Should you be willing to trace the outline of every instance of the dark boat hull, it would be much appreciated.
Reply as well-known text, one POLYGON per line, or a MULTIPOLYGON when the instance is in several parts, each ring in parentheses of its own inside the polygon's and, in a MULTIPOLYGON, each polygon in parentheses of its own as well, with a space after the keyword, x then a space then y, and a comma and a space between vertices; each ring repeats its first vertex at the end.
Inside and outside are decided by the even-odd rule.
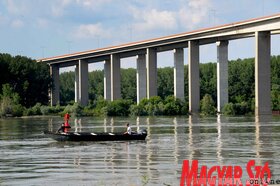
POLYGON ((55 139, 53 140, 62 141, 121 141, 140 140, 145 140, 145 139, 147 135, 146 131, 143 131, 139 133, 136 133, 129 135, 121 133, 97 133, 81 132, 77 132, 57 133, 49 131, 44 131, 44 135, 45 134, 49 137, 55 139))

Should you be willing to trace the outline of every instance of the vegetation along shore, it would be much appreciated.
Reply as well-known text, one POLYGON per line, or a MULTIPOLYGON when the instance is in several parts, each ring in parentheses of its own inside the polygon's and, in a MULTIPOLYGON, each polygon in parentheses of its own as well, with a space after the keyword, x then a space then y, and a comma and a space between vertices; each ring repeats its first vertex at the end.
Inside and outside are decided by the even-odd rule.
MULTIPOLYGON (((148 115, 188 115, 188 77, 187 64, 185 67, 185 94, 186 96, 184 101, 174 98, 173 93, 173 67, 158 68, 158 95, 149 99, 143 99, 137 106, 136 99, 136 70, 131 68, 127 69, 121 69, 121 89, 122 99, 110 102, 103 99, 103 76, 103 70, 89 72, 89 94, 90 102, 85 108, 74 102, 74 82, 75 76, 74 72, 63 72, 60 76, 60 96, 61 103, 53 107, 49 106, 49 101, 48 97, 49 89, 53 86, 49 71, 49 65, 42 63, 38 63, 34 60, 23 56, 12 56, 8 54, 0 54, 0 72, 1 76, 0 81, 0 117, 12 116, 49 115, 59 115, 68 112, 81 116, 96 116, 105 115, 109 116, 148 115)), ((224 106, 222 113, 226 115, 242 115, 254 113, 254 90, 255 86, 254 75, 254 58, 229 60, 229 103, 224 106)), ((217 86, 216 79, 217 75, 216 70, 216 63, 210 63, 200 64, 200 95, 201 99, 200 110, 202 115, 216 115, 217 86)), ((276 111, 280 111, 280 56, 271 56, 271 90, 272 110, 276 111)))

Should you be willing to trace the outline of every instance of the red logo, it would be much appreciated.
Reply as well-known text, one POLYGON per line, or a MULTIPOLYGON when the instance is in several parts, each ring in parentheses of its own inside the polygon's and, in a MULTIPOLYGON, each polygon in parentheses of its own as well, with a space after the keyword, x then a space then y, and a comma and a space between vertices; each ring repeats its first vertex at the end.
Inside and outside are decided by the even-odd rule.
MULTIPOLYGON (((198 160, 193 160, 190 167, 190 160, 184 160, 183 162, 181 179, 180 186, 217 186, 215 185, 222 186, 244 186, 241 179, 243 175, 243 171, 241 166, 213 166, 209 168, 205 165, 201 166, 200 171, 198 165, 198 160)), ((267 161, 263 166, 255 166, 255 160, 251 160, 247 163, 246 170, 247 174, 247 178, 245 186, 257 186, 261 185, 266 186, 270 183, 271 176, 271 172, 267 161)))

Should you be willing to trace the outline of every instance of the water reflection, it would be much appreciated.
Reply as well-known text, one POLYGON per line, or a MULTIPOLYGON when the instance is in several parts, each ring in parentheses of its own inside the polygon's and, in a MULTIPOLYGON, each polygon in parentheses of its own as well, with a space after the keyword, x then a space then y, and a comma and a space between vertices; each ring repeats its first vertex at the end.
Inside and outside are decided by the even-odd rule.
POLYGON ((110 120, 111 132, 112 134, 114 131, 114 120, 113 116, 110 120))
POLYGON ((280 162, 279 158, 280 154, 280 119, 266 120, 262 118, 229 118, 221 116, 214 118, 200 118, 196 116, 188 117, 148 117, 126 118, 72 118, 73 131, 92 131, 101 132, 105 131, 118 132, 124 130, 124 125, 128 120, 135 129, 147 128, 148 134, 147 139, 142 142, 56 142, 42 135, 42 131, 47 129, 55 131, 61 125, 61 118, 41 118, 0 120, 0 175, 3 185, 40 185, 41 182, 50 185, 142 185, 145 180, 151 185, 179 185, 183 159, 196 160, 209 167, 214 164, 229 165, 245 165, 251 159, 256 160, 256 164, 261 165, 268 161, 274 177, 280 178, 280 162))
MULTIPOLYGON (((146 163, 147 169, 146 173, 147 179, 151 179, 152 177, 152 169, 151 171, 152 163, 152 158, 153 154, 157 154, 159 152, 155 151, 157 150, 156 148, 153 152, 151 147, 152 145, 152 141, 150 140, 149 139, 146 143, 146 155, 147 153, 146 159, 146 163)), ((151 132, 151 128, 150 123, 151 118, 149 117, 147 117, 146 120, 147 131, 148 135, 147 137, 150 138, 151 132)))
POLYGON ((224 141, 227 141, 227 137, 228 139, 230 135, 229 131, 229 127, 225 124, 228 123, 228 122, 226 117, 220 114, 218 114, 217 117, 217 137, 216 141, 217 145, 217 158, 218 162, 220 165, 224 165, 223 148, 224 150, 224 141))
POLYGON ((49 118, 48 123, 48 129, 49 131, 53 131, 53 118, 49 118))
POLYGON ((74 121, 75 132, 82 132, 82 125, 81 118, 77 119, 79 118, 75 118, 74 121))
POLYGON ((174 152, 173 152, 175 164, 178 165, 178 160, 179 152, 178 154, 179 149, 178 134, 178 130, 177 132, 178 128, 178 124, 177 119, 175 116, 173 120, 174 128, 174 152))
POLYGON ((221 127, 222 129, 221 125, 222 121, 221 120, 221 116, 220 113, 217 117, 217 129, 218 133, 217 140, 217 158, 220 165, 223 165, 223 161, 222 150, 223 146, 222 137, 222 131, 221 127))
POLYGON ((273 150, 272 152, 273 147, 271 143, 269 142, 272 140, 273 136, 273 129, 271 125, 272 117, 270 116, 256 116, 255 119, 255 143, 256 159, 256 163, 262 165, 267 161, 269 160, 269 164, 273 164, 273 159, 270 158, 273 157, 273 150))
POLYGON ((188 148, 190 152, 189 155, 188 159, 190 160, 199 159, 199 158, 201 155, 200 149, 196 147, 200 147, 201 143, 200 145, 201 140, 200 133, 200 129, 199 120, 197 116, 195 115, 190 115, 189 118, 189 131, 188 144, 188 148))

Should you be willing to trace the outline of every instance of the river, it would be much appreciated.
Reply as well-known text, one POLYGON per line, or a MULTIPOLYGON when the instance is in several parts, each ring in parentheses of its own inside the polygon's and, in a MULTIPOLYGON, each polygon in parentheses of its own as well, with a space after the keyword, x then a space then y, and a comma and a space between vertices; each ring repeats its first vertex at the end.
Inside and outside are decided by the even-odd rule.
POLYGON ((126 122, 130 123, 133 130, 144 128, 149 132, 145 141, 117 142, 57 142, 43 135, 42 130, 56 130, 62 122, 62 117, 44 117, 0 119, 0 185, 81 185, 130 185, 134 186, 151 185, 179 185, 182 171, 183 160, 199 160, 199 166, 206 165, 210 168, 215 165, 241 166, 243 170, 244 180, 247 174, 246 165, 251 160, 255 160, 256 165, 264 165, 267 161, 272 174, 272 179, 280 179, 280 117, 265 118, 243 117, 218 117, 206 118, 189 116, 191 117, 156 117, 124 118, 119 117, 113 118, 95 118, 91 117, 77 118, 71 118, 72 129, 77 131, 114 132, 124 131, 126 122))

